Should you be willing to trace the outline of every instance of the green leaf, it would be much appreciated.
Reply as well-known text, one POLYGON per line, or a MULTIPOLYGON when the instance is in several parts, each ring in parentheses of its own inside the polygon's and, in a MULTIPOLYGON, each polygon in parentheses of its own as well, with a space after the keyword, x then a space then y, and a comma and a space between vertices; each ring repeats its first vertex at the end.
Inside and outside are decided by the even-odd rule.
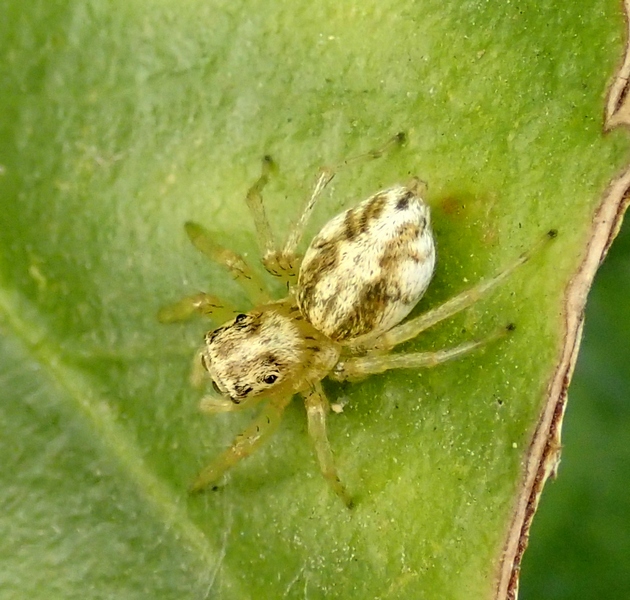
POLYGON ((35 0, 26 4, 8 1, 0 31, 0 378, 2 531, 0 586, 8 597, 123 598, 489 598, 496 594, 506 538, 523 493, 524 466, 531 459, 530 444, 566 341, 566 291, 582 260, 601 194, 627 159, 627 139, 616 131, 603 138, 601 116, 605 88, 622 53, 623 17, 616 2, 582 4, 579 10, 564 3, 407 2, 319 3, 205 2, 137 4, 105 1, 54 3, 35 0), (307 434, 303 407, 294 401, 271 444, 235 468, 220 490, 192 498, 185 492, 194 475, 247 424, 252 414, 205 416, 196 412, 199 395, 188 383, 190 359, 207 325, 163 326, 156 322, 159 307, 204 289, 247 307, 242 293, 223 270, 207 263, 186 240, 182 225, 191 218, 214 231, 218 242, 254 259, 259 253, 243 197, 268 153, 281 168, 264 193, 274 230, 287 232, 322 163, 330 165, 380 144, 398 131, 407 131, 408 145, 380 159, 341 171, 310 223, 311 236, 329 217, 383 187, 417 176, 428 182, 439 260, 434 283, 414 314, 434 306, 502 268, 554 226, 559 240, 512 276, 496 293, 404 348, 443 349, 515 321, 515 334, 466 359, 431 370, 391 373, 351 385, 325 384, 330 398, 348 400, 343 413, 329 418, 329 434, 341 475, 358 502, 351 512, 334 496, 319 473, 307 434))

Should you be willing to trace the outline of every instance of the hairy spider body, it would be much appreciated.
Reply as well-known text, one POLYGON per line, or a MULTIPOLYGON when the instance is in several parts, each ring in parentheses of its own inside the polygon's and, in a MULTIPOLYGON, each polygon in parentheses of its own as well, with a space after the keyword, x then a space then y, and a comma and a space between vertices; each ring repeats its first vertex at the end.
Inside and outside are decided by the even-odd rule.
POLYGON ((416 181, 409 186, 399 186, 377 193, 356 207, 348 210, 329 221, 311 243, 301 263, 297 285, 286 300, 261 306, 246 314, 241 314, 205 336, 205 346, 201 352, 203 363, 220 392, 236 403, 265 394, 292 394, 307 390, 325 377, 337 364, 343 344, 386 331, 399 322, 411 311, 426 289, 434 270, 435 252, 428 207, 419 195, 416 181))
MULTIPOLYGON (((256 308, 242 314, 219 298, 200 292, 162 309, 157 317, 163 322, 179 321, 196 313, 227 321, 207 334, 195 362, 195 381, 209 378, 219 395, 204 397, 200 408, 209 413, 227 412, 262 404, 259 415, 225 452, 199 474, 191 489, 197 492, 216 482, 228 469, 252 453, 275 431, 288 404, 296 393, 303 395, 308 419, 308 427, 322 472, 336 494, 350 507, 353 500, 339 478, 326 432, 326 416, 331 408, 320 383, 327 376, 337 380, 354 379, 391 369, 429 367, 460 357, 515 328, 511 325, 477 340, 465 342, 453 348, 429 352, 390 352, 399 344, 416 337, 421 332, 473 304, 530 258, 539 243, 498 273, 426 313, 402 322, 422 297, 432 277, 435 265, 435 247, 430 220, 430 210, 423 198, 425 185, 414 177, 408 185, 398 185, 379 192, 330 220, 312 241, 302 258, 296 251, 307 222, 319 197, 336 172, 330 168, 322 168, 310 195, 283 248, 278 249, 266 216, 261 194, 273 167, 270 157, 264 157, 262 175, 249 190, 246 201, 252 213, 267 270, 287 283, 289 292, 285 300, 273 301, 262 282, 241 256, 216 244, 209 233, 196 223, 186 223, 186 231, 193 244, 211 259, 226 266, 247 292, 256 308)), ((380 157, 386 149, 405 140, 400 133, 381 148, 345 162, 342 167, 357 160, 380 157)), ((546 238, 556 237, 553 230, 546 238)))

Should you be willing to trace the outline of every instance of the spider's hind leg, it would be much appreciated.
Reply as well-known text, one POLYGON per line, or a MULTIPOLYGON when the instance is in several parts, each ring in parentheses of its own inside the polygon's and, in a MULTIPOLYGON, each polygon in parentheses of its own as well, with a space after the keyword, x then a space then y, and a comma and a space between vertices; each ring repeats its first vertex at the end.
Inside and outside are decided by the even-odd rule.
POLYGON ((360 379, 369 375, 380 373, 394 369, 421 368, 430 368, 466 355, 512 332, 515 328, 512 323, 483 338, 463 343, 454 347, 431 352, 391 353, 382 354, 378 351, 367 353, 364 357, 352 358, 338 363, 330 376, 336 380, 360 379))
POLYGON ((375 338, 363 340, 356 344, 350 346, 353 351, 387 351, 402 343, 415 338, 422 332, 471 306, 495 289, 522 265, 529 261, 537 252, 547 246, 550 241, 556 238, 557 230, 550 230, 545 234, 531 247, 516 259, 494 275, 481 281, 471 288, 464 291, 438 306, 418 316, 400 324, 375 338))

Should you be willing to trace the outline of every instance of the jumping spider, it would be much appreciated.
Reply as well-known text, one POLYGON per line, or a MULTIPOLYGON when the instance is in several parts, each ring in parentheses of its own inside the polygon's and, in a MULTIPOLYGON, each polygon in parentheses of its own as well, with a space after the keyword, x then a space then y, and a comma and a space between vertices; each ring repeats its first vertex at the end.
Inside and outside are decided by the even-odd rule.
MULTIPOLYGON (((195 381, 208 375, 218 396, 204 397, 200 409, 209 413, 241 410, 265 401, 258 417, 224 453, 198 475, 190 490, 199 491, 216 482, 232 466, 255 451, 277 428, 284 410, 297 392, 304 398, 308 420, 308 427, 324 477, 346 505, 351 506, 353 500, 338 476, 326 431, 326 417, 330 407, 320 382, 327 376, 337 381, 355 379, 391 369, 429 367, 463 356, 514 328, 510 325, 482 339, 466 342, 453 348, 432 352, 390 353, 392 349, 439 322, 467 308, 530 258, 537 244, 497 274, 435 308, 402 324, 427 289, 435 268, 435 248, 428 206, 423 199, 425 187, 418 179, 381 191, 330 220, 313 239, 303 257, 296 252, 312 210, 337 169, 326 167, 320 169, 316 183, 282 249, 278 250, 266 215, 261 193, 274 166, 270 158, 265 157, 261 176, 248 191, 247 204, 253 216, 266 270, 286 283, 289 295, 280 301, 270 298, 265 284, 238 254, 217 245, 202 227, 189 221, 184 228, 195 247, 215 262, 223 264, 247 292, 255 308, 242 314, 219 298, 201 292, 160 310, 160 322, 180 321, 198 313, 228 322, 205 335, 205 344, 197 354, 195 381)), ((382 155, 385 150, 404 141, 404 134, 399 134, 382 147, 345 162, 341 166, 382 155)))

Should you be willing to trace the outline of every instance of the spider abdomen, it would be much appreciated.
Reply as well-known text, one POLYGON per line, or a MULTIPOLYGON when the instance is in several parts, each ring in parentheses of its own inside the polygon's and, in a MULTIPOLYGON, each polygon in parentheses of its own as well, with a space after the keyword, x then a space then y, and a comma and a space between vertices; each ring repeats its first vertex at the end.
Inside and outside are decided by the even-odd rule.
POLYGON ((301 311, 315 328, 332 339, 343 343, 367 335, 377 335, 390 329, 407 316, 425 292, 433 274, 435 263, 435 248, 430 223, 430 209, 420 196, 421 185, 415 180, 408 186, 398 186, 379 192, 355 207, 348 210, 329 221, 311 243, 302 262, 298 279, 297 300, 301 311))

